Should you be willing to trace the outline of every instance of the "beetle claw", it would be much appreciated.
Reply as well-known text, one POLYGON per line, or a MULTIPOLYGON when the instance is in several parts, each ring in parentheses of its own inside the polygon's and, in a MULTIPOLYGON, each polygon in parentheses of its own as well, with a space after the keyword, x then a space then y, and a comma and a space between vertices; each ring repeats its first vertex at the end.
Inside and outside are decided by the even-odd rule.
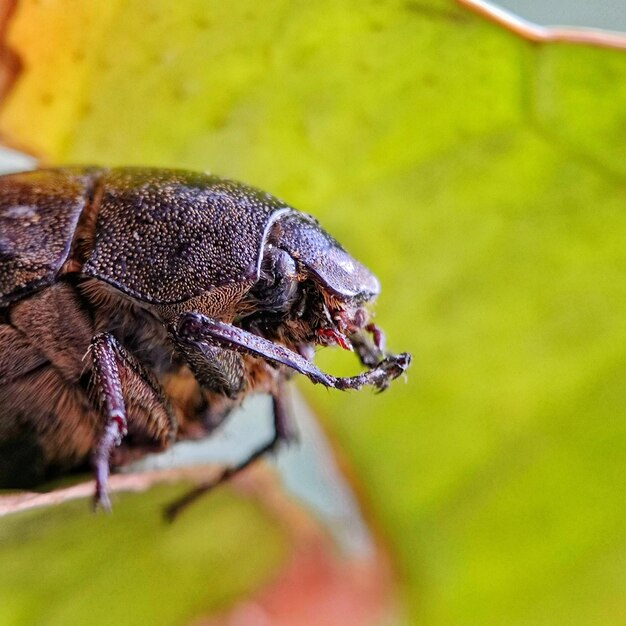
POLYGON ((94 496, 93 505, 94 510, 102 509, 106 513, 112 513, 112 508, 111 501, 108 493, 108 489, 101 486, 96 488, 96 492, 94 496))
POLYGON ((407 353, 402 353, 398 355, 392 355, 385 358, 375 367, 359 375, 352 377, 335 379, 335 387, 342 390, 349 389, 359 389, 364 386, 369 385, 376 387, 380 391, 384 391, 389 385, 391 381, 397 378, 407 370, 411 362, 411 355, 407 353))

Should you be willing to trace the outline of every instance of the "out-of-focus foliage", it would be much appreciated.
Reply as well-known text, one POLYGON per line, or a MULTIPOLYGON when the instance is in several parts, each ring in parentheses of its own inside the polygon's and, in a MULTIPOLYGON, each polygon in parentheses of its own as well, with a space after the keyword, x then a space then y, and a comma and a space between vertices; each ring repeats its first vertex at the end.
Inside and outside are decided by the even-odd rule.
MULTIPOLYGON (((623 505, 626 375, 626 213, 626 57, 623 52, 568 45, 539 46, 525 42, 444 0, 393 2, 138 2, 21 2, 8 39, 24 60, 25 73, 0 113, 0 130, 52 162, 137 163, 208 169, 256 184, 319 216, 331 232, 379 274, 384 290, 376 313, 394 348, 415 353, 407 385, 397 384, 381 397, 306 389, 349 455, 370 507, 388 538, 401 573, 412 623, 445 624, 616 623, 623 608, 626 518, 623 505)), ((326 350, 319 360, 324 367, 354 371, 355 365, 326 350)))
POLYGON ((193 507, 173 525, 164 523, 161 511, 182 491, 160 486, 145 494, 116 496, 114 516, 93 515, 83 500, 49 508, 15 514, 0 520, 0 624, 44 624, 48 626, 85 623, 100 624, 149 624, 160 625, 189 623, 200 614, 225 607, 236 598, 255 589, 269 578, 283 557, 284 542, 272 521, 251 501, 220 492, 193 507))

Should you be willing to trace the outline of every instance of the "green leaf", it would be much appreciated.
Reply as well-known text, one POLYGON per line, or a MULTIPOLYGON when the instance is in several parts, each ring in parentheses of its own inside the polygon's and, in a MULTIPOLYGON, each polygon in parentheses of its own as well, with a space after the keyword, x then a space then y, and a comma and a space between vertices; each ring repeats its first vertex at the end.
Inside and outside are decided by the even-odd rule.
POLYGON ((182 490, 159 486, 146 493, 117 495, 113 515, 94 515, 84 500, 11 515, 0 521, 0 624, 39 624, 48 626, 70 624, 160 624, 189 623, 200 614, 227 607, 235 599, 256 589, 268 580, 283 558, 284 540, 271 520, 253 501, 218 492, 191 508, 172 525, 163 520, 163 510, 182 490))
MULTIPOLYGON (((369 505, 393 548, 412 623, 445 624, 616 623, 623 609, 626 518, 623 505, 626 369, 626 216, 626 59, 623 52, 565 44, 531 45, 446 1, 309 3, 140 2, 129 0, 70 9, 63 2, 19 6, 8 41, 29 62, 0 115, 0 130, 53 162, 138 163, 207 169, 256 184, 319 216, 327 228, 376 271, 384 285, 376 316, 394 348, 415 353, 407 384, 396 383, 383 395, 329 393, 303 385, 350 457, 369 505)), ((357 366, 326 350, 319 363, 334 371, 357 366)))

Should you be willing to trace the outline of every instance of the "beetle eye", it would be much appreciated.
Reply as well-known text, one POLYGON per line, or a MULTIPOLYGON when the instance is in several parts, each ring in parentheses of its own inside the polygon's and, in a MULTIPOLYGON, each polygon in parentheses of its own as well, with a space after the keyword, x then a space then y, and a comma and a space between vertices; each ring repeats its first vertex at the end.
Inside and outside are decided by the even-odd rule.
POLYGON ((298 285, 297 266, 296 261, 285 251, 268 245, 261 265, 259 279, 250 292, 250 297, 257 302, 257 306, 278 312, 288 310, 296 297, 298 285))
POLYGON ((272 246, 269 250, 262 265, 262 269, 268 268, 271 275, 273 275, 275 284, 286 279, 295 279, 297 276, 297 266, 295 260, 285 251, 272 246))
POLYGON ((286 280, 294 280, 297 276, 297 268, 296 261, 285 251, 268 245, 262 262, 258 282, 254 289, 265 289, 275 287, 286 280))

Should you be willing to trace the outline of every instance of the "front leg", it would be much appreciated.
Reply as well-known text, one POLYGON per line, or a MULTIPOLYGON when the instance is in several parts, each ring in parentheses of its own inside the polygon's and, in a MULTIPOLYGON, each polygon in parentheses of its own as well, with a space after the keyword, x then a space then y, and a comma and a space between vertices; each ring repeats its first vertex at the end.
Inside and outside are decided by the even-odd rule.
POLYGON ((406 353, 387 356, 370 370, 353 377, 336 377, 321 371, 312 363, 294 351, 237 327, 198 313, 182 313, 170 331, 181 344, 201 345, 205 344, 259 357, 271 363, 286 366, 305 375, 315 383, 319 383, 325 386, 342 390, 349 389, 359 389, 364 386, 371 385, 381 390, 385 389, 391 381, 405 372, 410 363, 410 355, 406 353))
MULTIPOLYGON (((208 317, 198 313, 182 313, 169 330, 177 345, 187 354, 194 352, 198 354, 206 353, 210 349, 219 351, 210 354, 239 353, 261 358, 271 364, 286 366, 307 376, 314 382, 338 389, 358 389, 365 385, 372 385, 383 391, 390 382, 404 372, 410 363, 410 354, 390 355, 368 371, 354 377, 340 378, 322 372, 307 359, 282 345, 274 343, 235 326, 208 317)), ((275 371, 275 388, 273 392, 274 434, 270 440, 255 450, 240 463, 225 468, 213 481, 200 485, 167 508, 166 517, 172 521, 180 512, 204 493, 246 468, 256 460, 277 447, 281 442, 292 440, 295 436, 288 411, 284 401, 285 396, 284 387, 285 371, 275 371)))
POLYGON ((186 337, 170 330, 170 336, 178 351, 185 359, 195 378, 202 387, 232 399, 236 398, 245 387, 245 368, 241 355, 235 352, 203 342, 188 341, 186 337))
POLYGON ((105 510, 111 509, 108 493, 109 464, 112 450, 119 445, 128 431, 128 413, 124 396, 145 408, 146 422, 131 422, 132 426, 165 443, 172 440, 176 431, 175 417, 157 381, 143 366, 139 361, 127 352, 114 336, 108 333, 100 333, 93 338, 89 350, 93 367, 93 383, 97 394, 100 407, 105 417, 105 426, 94 451, 94 464, 96 477, 95 506, 101 505, 105 510))

